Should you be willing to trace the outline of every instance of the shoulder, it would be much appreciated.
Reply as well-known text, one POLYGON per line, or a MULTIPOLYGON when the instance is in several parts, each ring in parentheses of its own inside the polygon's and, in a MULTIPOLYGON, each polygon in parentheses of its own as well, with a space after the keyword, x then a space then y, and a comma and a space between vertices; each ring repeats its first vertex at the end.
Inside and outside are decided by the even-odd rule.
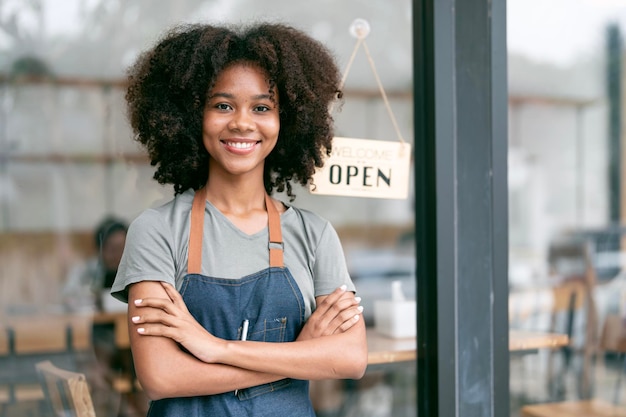
POLYGON ((331 223, 325 218, 316 213, 309 210, 287 205, 287 209, 283 216, 283 223, 285 228, 293 228, 293 232, 303 234, 308 242, 315 247, 321 244, 325 244, 330 241, 338 241, 337 233, 331 223))
POLYGON ((317 230, 322 230, 328 227, 332 227, 329 221, 316 213, 306 209, 298 208, 298 207, 285 204, 287 208, 285 212, 285 217, 292 216, 294 220, 300 223, 305 227, 317 230))
POLYGON ((163 205, 151 208, 145 210, 130 223, 128 233, 129 237, 159 234, 170 233, 174 229, 180 227, 181 217, 186 219, 186 215, 190 210, 194 194, 193 190, 190 190, 178 195, 163 205))

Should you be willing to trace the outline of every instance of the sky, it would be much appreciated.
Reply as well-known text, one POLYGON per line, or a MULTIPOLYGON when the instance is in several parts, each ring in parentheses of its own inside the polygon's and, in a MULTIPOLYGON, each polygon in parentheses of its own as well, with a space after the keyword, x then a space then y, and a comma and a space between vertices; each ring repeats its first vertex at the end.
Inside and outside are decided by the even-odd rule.
POLYGON ((626 31, 626 0, 507 0, 507 44, 509 53, 513 53, 523 55, 533 60, 563 66, 568 66, 577 60, 596 53, 604 47, 606 26, 612 22, 617 23, 622 30, 623 35, 626 31))

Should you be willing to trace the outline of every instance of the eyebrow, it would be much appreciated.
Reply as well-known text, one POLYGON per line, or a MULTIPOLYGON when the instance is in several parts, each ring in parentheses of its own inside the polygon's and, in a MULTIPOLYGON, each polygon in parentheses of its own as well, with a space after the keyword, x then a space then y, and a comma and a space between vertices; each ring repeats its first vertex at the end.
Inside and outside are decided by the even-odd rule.
MULTIPOLYGON (((212 99, 216 97, 221 97, 226 98, 233 99, 236 97, 232 94, 228 93, 218 93, 220 92, 210 95, 208 99, 212 99)), ((257 100, 261 100, 266 99, 270 100, 271 98, 270 94, 258 94, 260 95, 256 95, 252 96, 252 99, 257 100)))

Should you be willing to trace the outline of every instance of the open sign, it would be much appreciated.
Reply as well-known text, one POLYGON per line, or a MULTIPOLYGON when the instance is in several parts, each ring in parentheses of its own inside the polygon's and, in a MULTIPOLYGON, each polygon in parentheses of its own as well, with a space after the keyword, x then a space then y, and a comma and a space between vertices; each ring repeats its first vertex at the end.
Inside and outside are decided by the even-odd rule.
POLYGON ((324 166, 315 173, 310 191, 315 194, 322 194, 377 198, 400 199, 407 198, 410 172, 411 145, 399 142, 385 141, 339 137, 334 137, 331 154, 325 159, 324 166))

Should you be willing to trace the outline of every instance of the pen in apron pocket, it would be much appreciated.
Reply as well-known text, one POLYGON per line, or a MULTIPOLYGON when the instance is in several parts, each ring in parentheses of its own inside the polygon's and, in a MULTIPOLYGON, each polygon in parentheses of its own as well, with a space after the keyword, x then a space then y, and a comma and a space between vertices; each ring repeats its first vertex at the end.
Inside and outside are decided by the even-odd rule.
MULTIPOLYGON (((247 339, 248 330, 249 324, 249 320, 247 319, 245 319, 242 324, 242 328, 240 338, 241 341, 246 341, 247 339)), ((236 395, 238 394, 238 389, 233 393, 236 395)))

